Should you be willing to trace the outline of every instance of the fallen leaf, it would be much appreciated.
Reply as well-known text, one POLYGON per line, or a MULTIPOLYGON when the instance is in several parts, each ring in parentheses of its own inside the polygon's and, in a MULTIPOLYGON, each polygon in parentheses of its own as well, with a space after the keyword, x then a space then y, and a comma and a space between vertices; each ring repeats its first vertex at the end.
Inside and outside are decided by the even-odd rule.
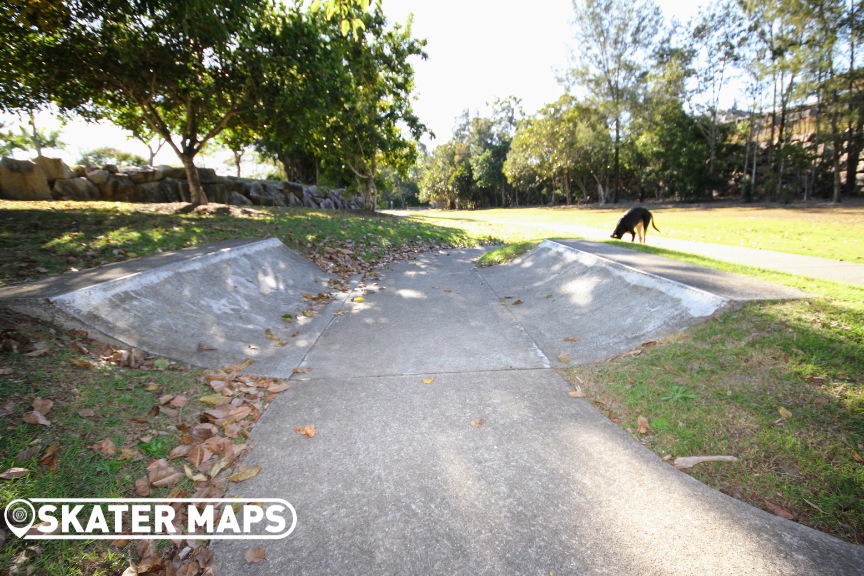
POLYGON ((127 448, 120 448, 120 457, 117 459, 122 461, 127 460, 136 460, 143 455, 138 450, 127 448))
POLYGON ((45 354, 50 350, 47 344, 41 342, 37 342, 33 350, 22 355, 33 358, 41 356, 45 354))
POLYGON ((45 467, 50 471, 58 471, 58 459, 57 452, 59 449, 59 445, 49 445, 39 460, 39 465, 45 467))
POLYGON ((523 301, 520 299, 519 299, 512 302, 512 305, 519 305, 523 304, 523 301))
POLYGON ((52 408, 54 404, 53 400, 48 399, 38 398, 39 397, 33 399, 32 405, 34 410, 41 413, 43 415, 47 415, 52 408))
POLYGON ((853 460, 860 463, 864 463, 864 458, 857 453, 858 452, 853 452, 852 457, 853 460))
POLYGON ((244 550, 243 556, 247 563, 258 563, 266 559, 266 553, 264 547, 255 547, 244 550))
POLYGON ((70 359, 71 363, 81 368, 90 369, 94 368, 95 364, 89 360, 84 358, 74 357, 70 359))
POLYGON ((148 477, 145 476, 136 480, 134 484, 135 491, 138 496, 145 497, 149 496, 151 492, 148 477))
POLYGON ((174 394, 165 394, 158 399, 158 403, 161 405, 167 404, 169 402, 174 399, 174 394))
POLYGON ((110 546, 117 548, 122 548, 129 544, 129 540, 125 539, 118 539, 111 542, 110 546))
POLYGON ((12 368, 4 367, 5 368, 0 368, 0 376, 8 376, 13 374, 13 370, 12 368))
POLYGON ((471 421, 471 426, 474 428, 478 428, 482 426, 487 422, 484 418, 479 418, 471 421))
POLYGON ((257 465, 250 467, 241 466, 236 473, 231 475, 227 478, 229 481, 237 483, 245 481, 254 477, 260 473, 261 467, 257 465))
POLYGON ((186 396, 182 395, 176 395, 169 403, 169 405, 176 408, 181 408, 187 405, 190 399, 186 396))
POLYGON ((212 351, 216 350, 216 348, 209 346, 202 342, 199 342, 197 347, 197 351, 200 352, 212 351))
POLYGON ((265 328, 265 336, 268 340, 275 341, 279 341, 280 337, 274 334, 271 329, 267 328, 266 330, 265 328))
POLYGON ((94 410, 89 408, 86 408, 81 410, 77 413, 83 418, 91 418, 96 416, 96 414, 94 410))
POLYGON ((365 298, 361 296, 358 296, 353 299, 354 302, 361 303, 365 302, 365 298))
POLYGON ((778 406, 778 411, 782 418, 787 419, 791 418, 792 417, 792 413, 788 411, 785 407, 781 406, 779 408, 778 406))
POLYGON ((192 470, 188 465, 184 464, 184 472, 187 478, 195 482, 203 482, 208 480, 207 476, 199 473, 195 475, 192 470))
POLYGON ((172 486, 183 478, 183 474, 170 467, 164 459, 160 459, 147 466, 148 474, 148 479, 151 486, 155 487, 172 486))
POLYGON ((4 417, 12 414, 14 410, 14 401, 10 398, 5 401, 4 403, 0 404, 0 417, 4 417))
POLYGON ((37 425, 49 426, 52 424, 44 416, 43 414, 37 411, 27 413, 23 418, 23 421, 27 423, 37 425))
POLYGON ((212 406, 219 406, 228 403, 232 400, 228 397, 220 394, 215 394, 213 395, 209 395, 199 398, 199 401, 205 404, 212 406))
POLYGON ((586 396, 585 392, 580 388, 580 389, 569 392, 568 395, 571 397, 577 398, 581 398, 586 396))
POLYGON ((563 337, 563 341, 568 342, 578 342, 582 339, 573 336, 563 337))
POLYGON ((424 379, 421 381, 425 384, 430 384, 434 382, 436 378, 434 377, 429 377, 424 379))
POLYGON ((268 386, 268 391, 272 393, 280 393, 290 388, 290 385, 282 383, 278 384, 272 384, 268 386))
POLYGON ((770 511, 776 515, 784 518, 788 520, 794 520, 795 516, 793 513, 778 505, 767 500, 764 500, 766 506, 770 511))
POLYGON ((311 368, 295 368, 291 371, 295 374, 303 374, 311 372, 311 368))
POLYGON ((569 364, 571 360, 570 361, 569 353, 562 353, 558 355, 557 359, 561 362, 565 364, 569 364))
POLYGON ((704 462, 737 462, 738 458, 731 456, 692 456, 690 457, 679 457, 674 460, 674 466, 679 469, 683 469, 691 467, 704 462))
POLYGON ((650 430, 650 424, 648 419, 644 416, 640 415, 638 418, 638 428, 637 432, 640 434, 647 434, 650 430))
POLYGON ((452 289, 448 288, 444 288, 444 292, 447 293, 451 293, 452 291, 452 289))
POLYGON ((27 476, 29 470, 25 468, 18 467, 14 467, 6 470, 0 474, 0 480, 9 480, 21 478, 27 476))
POLYGON ((109 457, 115 455, 117 451, 116 446, 112 440, 106 438, 101 441, 94 444, 90 447, 105 457, 109 457))

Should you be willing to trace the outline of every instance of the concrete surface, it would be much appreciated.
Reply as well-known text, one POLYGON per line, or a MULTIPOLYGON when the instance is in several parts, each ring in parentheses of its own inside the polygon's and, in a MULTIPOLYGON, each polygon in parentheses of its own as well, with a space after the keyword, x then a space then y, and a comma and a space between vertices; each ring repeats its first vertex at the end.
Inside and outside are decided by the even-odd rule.
POLYGON ((232 488, 234 496, 288 499, 298 512, 297 529, 283 541, 214 541, 217 573, 234 575, 283 574, 558 574, 862 574, 864 549, 758 510, 708 488, 658 458, 601 415, 587 400, 568 397, 568 385, 552 367, 565 344, 572 363, 596 360, 706 319, 747 291, 763 296, 771 285, 741 289, 739 276, 708 273, 692 265, 652 262, 678 278, 704 278, 712 292, 612 261, 551 241, 507 266, 478 270, 472 263, 482 250, 439 251, 397 264, 318 311, 287 347, 274 348, 263 332, 268 327, 285 336, 290 328, 278 329, 282 313, 308 306, 301 295, 322 291, 327 277, 273 240, 220 246, 90 287, 45 286, 0 293, 6 304, 44 308, 169 357, 219 365, 254 357, 253 372, 286 375, 299 364, 308 370, 290 377, 291 387, 274 401, 253 430, 257 446, 245 463, 262 465, 261 474, 232 488), (243 549, 263 545, 268 559, 259 565, 244 562, 243 549), (314 439, 296 434, 295 426, 317 425, 314 439), (205 358, 196 348, 199 341, 215 345, 205 358))
POLYGON ((302 313, 313 308, 313 301, 302 297, 328 291, 327 276, 317 267, 286 248, 276 239, 253 241, 230 241, 170 254, 158 255, 0 290, 0 300, 11 308, 70 326, 85 329, 120 345, 137 347, 148 352, 204 367, 217 368, 253 360, 252 372, 287 378, 326 326, 331 314, 321 309, 309 318, 302 313), (283 322, 282 315, 287 313, 295 316, 292 323, 283 322), (267 329, 280 340, 268 339, 267 329))

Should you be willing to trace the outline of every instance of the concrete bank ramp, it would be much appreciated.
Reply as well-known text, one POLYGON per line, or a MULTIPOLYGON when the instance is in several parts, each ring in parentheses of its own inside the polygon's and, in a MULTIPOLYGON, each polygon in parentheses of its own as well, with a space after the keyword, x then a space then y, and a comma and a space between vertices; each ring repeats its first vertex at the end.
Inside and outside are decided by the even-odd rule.
POLYGON ((304 312, 324 305, 303 296, 327 292, 327 276, 316 266, 287 248, 277 239, 223 242, 166 255, 145 258, 75 275, 67 275, 36 284, 0 291, 0 299, 11 308, 103 335, 116 342, 203 367, 218 367, 253 360, 249 372, 281 377, 288 377, 328 322, 319 310, 309 317, 304 312), (283 314, 292 314, 291 323, 283 321, 283 314))
POLYGON ((505 265, 482 269, 481 274, 550 360, 576 364, 595 362, 638 347, 642 343, 675 333, 713 314, 730 302, 727 298, 663 277, 649 273, 552 241, 546 241, 523 256, 505 265))

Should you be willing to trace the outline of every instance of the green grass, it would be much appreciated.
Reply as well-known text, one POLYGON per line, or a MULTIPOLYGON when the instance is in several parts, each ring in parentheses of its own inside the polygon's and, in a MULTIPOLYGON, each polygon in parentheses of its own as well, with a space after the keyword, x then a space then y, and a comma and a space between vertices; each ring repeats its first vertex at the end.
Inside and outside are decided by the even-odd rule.
POLYGON ((538 245, 539 241, 526 241, 506 245, 486 252, 478 259, 476 264, 482 267, 496 265, 512 260, 525 253, 531 250, 538 245))
MULTIPOLYGON (((149 457, 161 457, 180 442, 177 423, 196 424, 196 411, 206 408, 193 399, 213 391, 197 380, 198 372, 173 363, 168 370, 134 370, 103 362, 88 368, 77 367, 70 360, 85 357, 70 349, 71 343, 81 339, 18 315, 3 311, 0 322, 5 334, 25 335, 32 341, 40 341, 48 344, 49 352, 36 358, 12 352, 0 355, 0 366, 11 373, 0 376, 0 405, 12 400, 12 413, 0 418, 0 472, 13 467, 22 467, 31 471, 26 477, 0 482, 0 502, 4 503, 20 498, 52 497, 59 498, 135 498, 134 480, 145 476, 149 457), (162 394, 188 394, 193 400, 179 420, 151 412, 162 394), (23 419, 36 397, 55 401, 47 416, 50 426, 25 423, 23 419), (117 446, 118 454, 104 457, 91 447, 108 438, 117 446), (40 460, 48 447, 58 445, 56 470, 40 460), (137 450, 145 457, 121 459, 120 447, 137 450), (146 446, 136 438, 141 435, 154 437, 148 443, 159 448, 158 453, 149 453, 146 446), (81 412, 92 409, 92 415, 81 412)), ((23 559, 19 572, 51 575, 118 574, 128 566, 127 552, 110 546, 104 541, 85 542, 62 540, 46 540, 34 544, 7 534, 6 544, 0 549, 0 570, 9 568, 23 559)), ((181 487, 192 488, 184 479, 181 487)))
MULTIPOLYGON (((664 238, 686 240, 763 249, 864 263, 864 207, 852 203, 838 206, 773 206, 703 205, 691 207, 650 207, 655 216, 655 221, 664 238)), ((594 228, 610 234, 626 206, 612 208, 596 207, 495 209, 460 212, 434 210, 399 213, 408 215, 416 221, 460 228, 470 234, 495 235, 503 244, 550 238, 581 236, 579 227, 594 228)))
POLYGON ((336 211, 266 208, 232 209, 231 214, 174 214, 176 206, 98 202, 53 202, 49 203, 0 201, 0 286, 31 280, 75 269, 89 268, 112 262, 233 238, 276 237, 286 245, 315 260, 327 259, 329 249, 344 248, 353 262, 361 266, 371 266, 399 251, 420 250, 439 245, 460 246, 492 241, 489 235, 467 233, 461 229, 413 222, 398 218, 336 211))

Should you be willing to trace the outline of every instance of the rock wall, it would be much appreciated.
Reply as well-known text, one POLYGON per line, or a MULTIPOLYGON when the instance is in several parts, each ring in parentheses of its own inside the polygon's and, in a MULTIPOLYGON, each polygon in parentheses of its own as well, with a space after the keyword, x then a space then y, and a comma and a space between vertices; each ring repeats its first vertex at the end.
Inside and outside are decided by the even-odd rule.
MULTIPOLYGON (((148 167, 125 167, 120 169, 111 165, 100 168, 78 167, 73 171, 60 160, 41 157, 33 161, 4 158, 0 161, 0 199, 17 200, 71 200, 78 201, 97 200, 150 203, 188 202, 190 197, 184 169, 168 166, 148 167)), ((365 206, 362 196, 345 198, 343 189, 331 189, 279 181, 266 181, 218 176, 213 169, 199 168, 199 176, 208 199, 212 202, 242 206, 256 205, 261 206, 303 207, 327 209, 357 210, 365 206)))

